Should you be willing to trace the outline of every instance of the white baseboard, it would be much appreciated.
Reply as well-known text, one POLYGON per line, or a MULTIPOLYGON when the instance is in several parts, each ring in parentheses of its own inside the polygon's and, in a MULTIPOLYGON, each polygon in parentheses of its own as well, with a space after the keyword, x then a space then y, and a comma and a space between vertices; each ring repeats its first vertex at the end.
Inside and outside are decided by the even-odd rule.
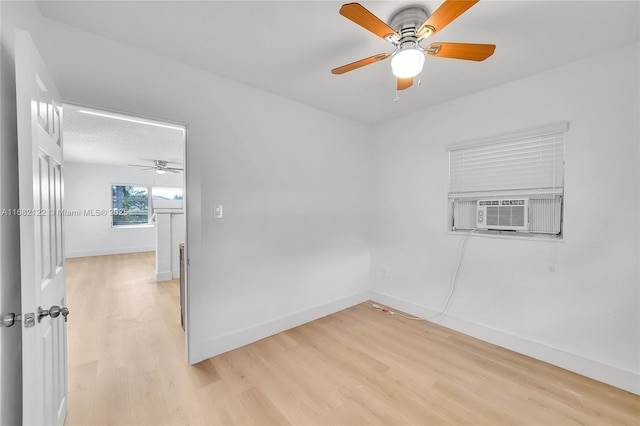
POLYGON ((369 291, 364 291, 350 295, 340 299, 320 305, 315 306, 261 323, 254 326, 227 334, 205 342, 203 345, 202 358, 197 360, 190 360, 192 365, 203 360, 246 345, 287 330, 345 309, 366 301, 370 299, 369 291))
POLYGON ((120 248, 116 248, 96 250, 78 251, 66 252, 64 257, 69 258, 86 257, 99 256, 121 254, 145 252, 155 251, 156 249, 155 245, 151 246, 138 247, 120 248))
MULTIPOLYGON (((628 371, 571 353, 537 342, 499 330, 449 315, 444 315, 438 318, 437 323, 443 326, 508 349, 540 360, 548 363, 636 394, 640 394, 640 375, 632 372, 628 371)), ((371 299, 379 303, 421 318, 433 316, 436 312, 422 306, 379 292, 371 290, 371 299)))
POLYGON ((163 272, 156 272, 155 274, 155 278, 156 282, 167 281, 168 281, 173 279, 173 275, 171 271, 167 271, 163 272))
POLYGON ((155 276, 157 282, 170 280, 180 278, 180 271, 178 270, 174 270, 172 271, 156 272, 155 276))

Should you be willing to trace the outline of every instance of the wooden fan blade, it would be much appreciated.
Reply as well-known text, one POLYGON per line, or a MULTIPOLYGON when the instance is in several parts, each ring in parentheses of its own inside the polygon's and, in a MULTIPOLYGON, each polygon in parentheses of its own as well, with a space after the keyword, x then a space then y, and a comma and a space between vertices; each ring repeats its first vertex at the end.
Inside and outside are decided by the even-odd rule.
POLYGON ((397 78, 397 90, 404 90, 412 86, 413 84, 413 77, 408 77, 410 78, 397 78))
POLYGON ((424 38, 433 36, 436 33, 441 30, 480 0, 447 0, 420 26, 416 32, 416 34, 419 40, 424 38))
POLYGON ((332 70, 332 74, 342 74, 367 65, 380 61, 387 59, 390 55, 387 53, 381 53, 349 64, 336 68, 332 70))
POLYGON ((494 53, 496 46, 492 44, 482 44, 460 43, 439 42, 430 44, 425 50, 428 55, 440 57, 478 61, 482 61, 488 58, 494 53))
POLYGON ((387 36, 393 36, 398 40, 401 36, 381 20, 361 5, 357 3, 349 3, 342 6, 339 13, 350 20, 380 37, 384 39, 387 36))

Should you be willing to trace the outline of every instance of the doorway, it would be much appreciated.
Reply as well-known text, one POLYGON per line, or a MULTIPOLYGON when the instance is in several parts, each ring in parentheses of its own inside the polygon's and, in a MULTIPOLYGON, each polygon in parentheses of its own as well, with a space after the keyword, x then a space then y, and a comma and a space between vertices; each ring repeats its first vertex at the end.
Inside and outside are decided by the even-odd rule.
POLYGON ((65 255, 66 259, 100 256, 125 255, 154 252, 155 261, 152 266, 145 262, 140 264, 153 267, 152 275, 157 283, 168 281, 180 286, 179 310, 182 322, 186 308, 184 304, 186 288, 181 287, 180 245, 186 243, 186 149, 187 125, 64 103, 64 125, 63 129, 65 196, 63 213, 65 222, 65 255))

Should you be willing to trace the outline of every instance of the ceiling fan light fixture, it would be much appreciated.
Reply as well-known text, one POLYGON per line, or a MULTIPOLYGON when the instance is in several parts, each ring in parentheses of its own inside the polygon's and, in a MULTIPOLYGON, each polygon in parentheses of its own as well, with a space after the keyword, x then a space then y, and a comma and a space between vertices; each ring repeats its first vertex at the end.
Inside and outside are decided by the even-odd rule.
POLYGON ((163 168, 156 168, 155 173, 156 171, 156 173, 161 175, 166 173, 166 170, 163 168))
POLYGON ((391 67, 394 75, 399 78, 410 78, 419 74, 422 70, 425 59, 425 55, 416 42, 404 42, 399 48, 399 50, 393 57, 391 61, 391 67))

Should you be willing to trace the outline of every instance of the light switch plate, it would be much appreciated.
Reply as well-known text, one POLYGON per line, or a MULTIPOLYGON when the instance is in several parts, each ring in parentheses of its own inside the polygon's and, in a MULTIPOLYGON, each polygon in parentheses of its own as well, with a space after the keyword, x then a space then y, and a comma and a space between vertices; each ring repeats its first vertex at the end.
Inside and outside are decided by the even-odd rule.
POLYGON ((214 218, 219 219, 223 218, 223 206, 221 205, 219 205, 214 208, 214 218))

